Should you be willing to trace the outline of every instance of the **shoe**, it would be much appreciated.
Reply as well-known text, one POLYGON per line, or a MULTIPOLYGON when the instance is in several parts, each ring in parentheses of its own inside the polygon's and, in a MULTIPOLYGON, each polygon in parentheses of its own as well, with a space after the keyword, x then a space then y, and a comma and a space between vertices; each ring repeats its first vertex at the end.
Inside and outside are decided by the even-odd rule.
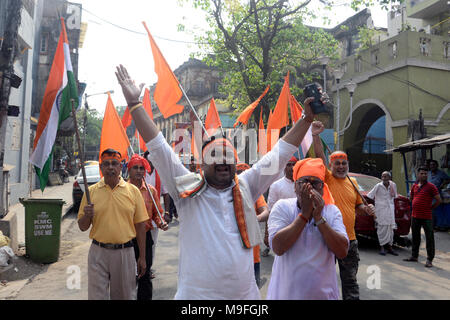
POLYGON ((262 256, 265 257, 269 256, 270 249, 268 248, 267 248, 262 252, 262 256))
POLYGON ((400 255, 398 253, 391 249, 392 250, 388 250, 388 253, 392 255, 396 256, 400 255))
POLYGON ((379 253, 381 255, 385 256, 386 254, 385 250, 382 248, 379 253))
POLYGON ((432 262, 429 260, 427 260, 425 266, 425 267, 429 268, 433 267, 432 262))
POLYGON ((152 279, 153 279, 157 276, 152 272, 151 272, 150 277, 152 279))
POLYGON ((416 258, 411 256, 412 257, 410 257, 402 260, 405 261, 412 262, 416 262, 419 260, 416 258))

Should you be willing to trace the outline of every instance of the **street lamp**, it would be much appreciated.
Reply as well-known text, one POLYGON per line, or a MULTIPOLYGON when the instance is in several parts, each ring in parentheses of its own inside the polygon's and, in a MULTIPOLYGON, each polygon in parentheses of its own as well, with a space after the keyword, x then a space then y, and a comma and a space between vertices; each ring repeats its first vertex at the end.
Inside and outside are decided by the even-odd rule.
POLYGON ((325 56, 322 56, 318 58, 319 61, 322 66, 323 70, 323 80, 324 82, 323 91, 326 92, 326 67, 330 60, 330 58, 325 56))
POLYGON ((349 92, 350 96, 350 117, 348 125, 346 126, 345 127, 341 132, 342 133, 350 127, 352 120, 352 113, 353 95, 355 90, 357 86, 357 84, 350 79, 350 81, 349 82, 345 84, 345 86, 349 92))
POLYGON ((113 94, 114 92, 114 90, 111 90, 103 92, 87 95, 89 94, 85 93, 85 107, 83 123, 83 128, 84 126, 83 133, 83 153, 85 156, 86 152, 85 143, 87 127, 87 110, 89 110, 88 101, 87 103, 87 98, 93 96, 105 94, 113 94))
POLYGON ((336 145, 336 150, 338 150, 340 145, 340 137, 339 133, 340 129, 340 95, 339 88, 340 80, 343 76, 344 74, 344 70, 343 72, 340 68, 334 70, 333 74, 335 78, 336 82, 337 92, 337 101, 336 120, 336 132, 337 136, 336 145))

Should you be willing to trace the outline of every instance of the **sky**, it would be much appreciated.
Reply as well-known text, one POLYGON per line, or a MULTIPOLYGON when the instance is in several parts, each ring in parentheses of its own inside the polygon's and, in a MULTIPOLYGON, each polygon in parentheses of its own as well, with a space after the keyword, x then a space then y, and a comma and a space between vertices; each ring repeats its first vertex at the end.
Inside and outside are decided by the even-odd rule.
MULTIPOLYGON (((86 94, 95 96, 88 97, 89 107, 97 109, 100 113, 104 112, 107 98, 105 94, 95 95, 110 90, 114 90, 112 97, 114 104, 118 106, 126 104, 114 73, 117 65, 123 64, 137 83, 145 83, 146 87, 150 86, 157 81, 157 76, 154 70, 153 59, 148 38, 141 21, 145 21, 156 42, 173 71, 190 58, 191 53, 198 51, 198 46, 194 43, 194 35, 190 32, 179 32, 177 27, 180 23, 185 25, 187 30, 204 30, 207 26, 202 12, 187 5, 181 7, 176 0, 72 0, 72 2, 81 3, 83 7, 82 16, 82 21, 88 24, 87 31, 83 47, 79 49, 79 81, 87 83, 86 94)), ((331 28, 357 13, 348 6, 342 5, 327 13, 332 21, 330 25, 323 25, 322 20, 310 21, 309 25, 331 28)), ((372 16, 376 27, 387 27, 387 13, 380 8, 371 8, 372 16)), ((317 7, 320 2, 313 0, 310 5, 317 7)), ((298 1, 292 0, 291 4, 298 1)))

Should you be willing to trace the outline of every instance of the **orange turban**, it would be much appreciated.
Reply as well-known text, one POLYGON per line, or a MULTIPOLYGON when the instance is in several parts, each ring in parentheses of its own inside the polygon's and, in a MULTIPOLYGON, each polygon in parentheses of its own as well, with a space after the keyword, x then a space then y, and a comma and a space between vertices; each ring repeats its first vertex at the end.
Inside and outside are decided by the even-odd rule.
POLYGON ((205 154, 218 147, 225 148, 230 148, 233 152, 236 163, 239 161, 236 149, 234 147, 229 140, 228 140, 224 138, 218 138, 220 139, 215 139, 210 142, 204 146, 202 153, 203 159, 205 156, 205 154))
POLYGON ((333 152, 330 157, 331 162, 332 162, 338 159, 344 160, 348 160, 347 155, 345 152, 341 151, 335 151, 337 152, 333 152))
MULTIPOLYGON (((299 178, 307 176, 313 176, 319 178, 323 183, 325 180, 325 175, 326 169, 325 165, 321 159, 317 158, 308 158, 301 160, 296 163, 293 169, 293 175, 294 181, 297 181, 299 178)), ((330 204, 334 204, 334 200, 332 196, 326 183, 324 183, 323 192, 323 198, 326 205, 330 204)))
POLYGON ((127 165, 128 170, 129 169, 134 166, 139 164, 143 166, 145 169, 145 171, 150 173, 151 172, 151 168, 147 160, 141 156, 137 155, 139 154, 134 154, 131 158, 127 165))

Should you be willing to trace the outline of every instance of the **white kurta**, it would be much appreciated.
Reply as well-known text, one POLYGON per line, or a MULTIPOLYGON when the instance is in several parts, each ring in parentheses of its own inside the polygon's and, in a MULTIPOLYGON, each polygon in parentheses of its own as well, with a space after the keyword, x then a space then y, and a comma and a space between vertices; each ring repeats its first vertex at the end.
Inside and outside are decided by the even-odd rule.
MULTIPOLYGON (((151 151, 150 159, 157 170, 168 192, 174 200, 179 217, 179 257, 178 286, 175 299, 211 299, 228 300, 239 299, 260 299, 260 294, 254 278, 253 250, 243 248, 242 242, 235 217, 233 205, 232 186, 224 190, 219 190, 209 186, 198 197, 181 199, 176 189, 174 178, 189 173, 161 134, 146 144, 151 151)), ((254 201, 272 184, 297 149, 296 147, 280 140, 277 145, 250 169, 243 172, 239 177, 247 182, 254 201), (264 168, 270 167, 279 160, 278 169, 265 172, 264 168)))
POLYGON ((395 183, 390 184, 388 188, 385 187, 381 181, 380 183, 376 184, 372 190, 367 194, 368 197, 375 200, 376 221, 378 225, 395 225, 395 214, 394 197, 391 196, 391 188, 394 188, 394 194, 397 195, 397 192, 395 183))
POLYGON ((283 199, 296 198, 295 190, 293 181, 289 179, 284 176, 284 177, 278 180, 270 186, 267 203, 270 211, 278 200, 283 199))
MULTIPOLYGON (((276 300, 310 300, 339 299, 339 294, 334 253, 328 248, 318 227, 314 226, 313 218, 305 227, 294 245, 281 256, 275 256, 271 277, 267 293, 267 299, 276 300)), ((269 241, 271 246, 274 237, 278 231, 291 224, 297 216, 301 212, 297 206, 297 199, 282 199, 276 203, 269 217, 269 241)), ((322 215, 333 230, 342 234, 348 239, 341 213, 335 205, 326 205, 322 211, 322 215)))

